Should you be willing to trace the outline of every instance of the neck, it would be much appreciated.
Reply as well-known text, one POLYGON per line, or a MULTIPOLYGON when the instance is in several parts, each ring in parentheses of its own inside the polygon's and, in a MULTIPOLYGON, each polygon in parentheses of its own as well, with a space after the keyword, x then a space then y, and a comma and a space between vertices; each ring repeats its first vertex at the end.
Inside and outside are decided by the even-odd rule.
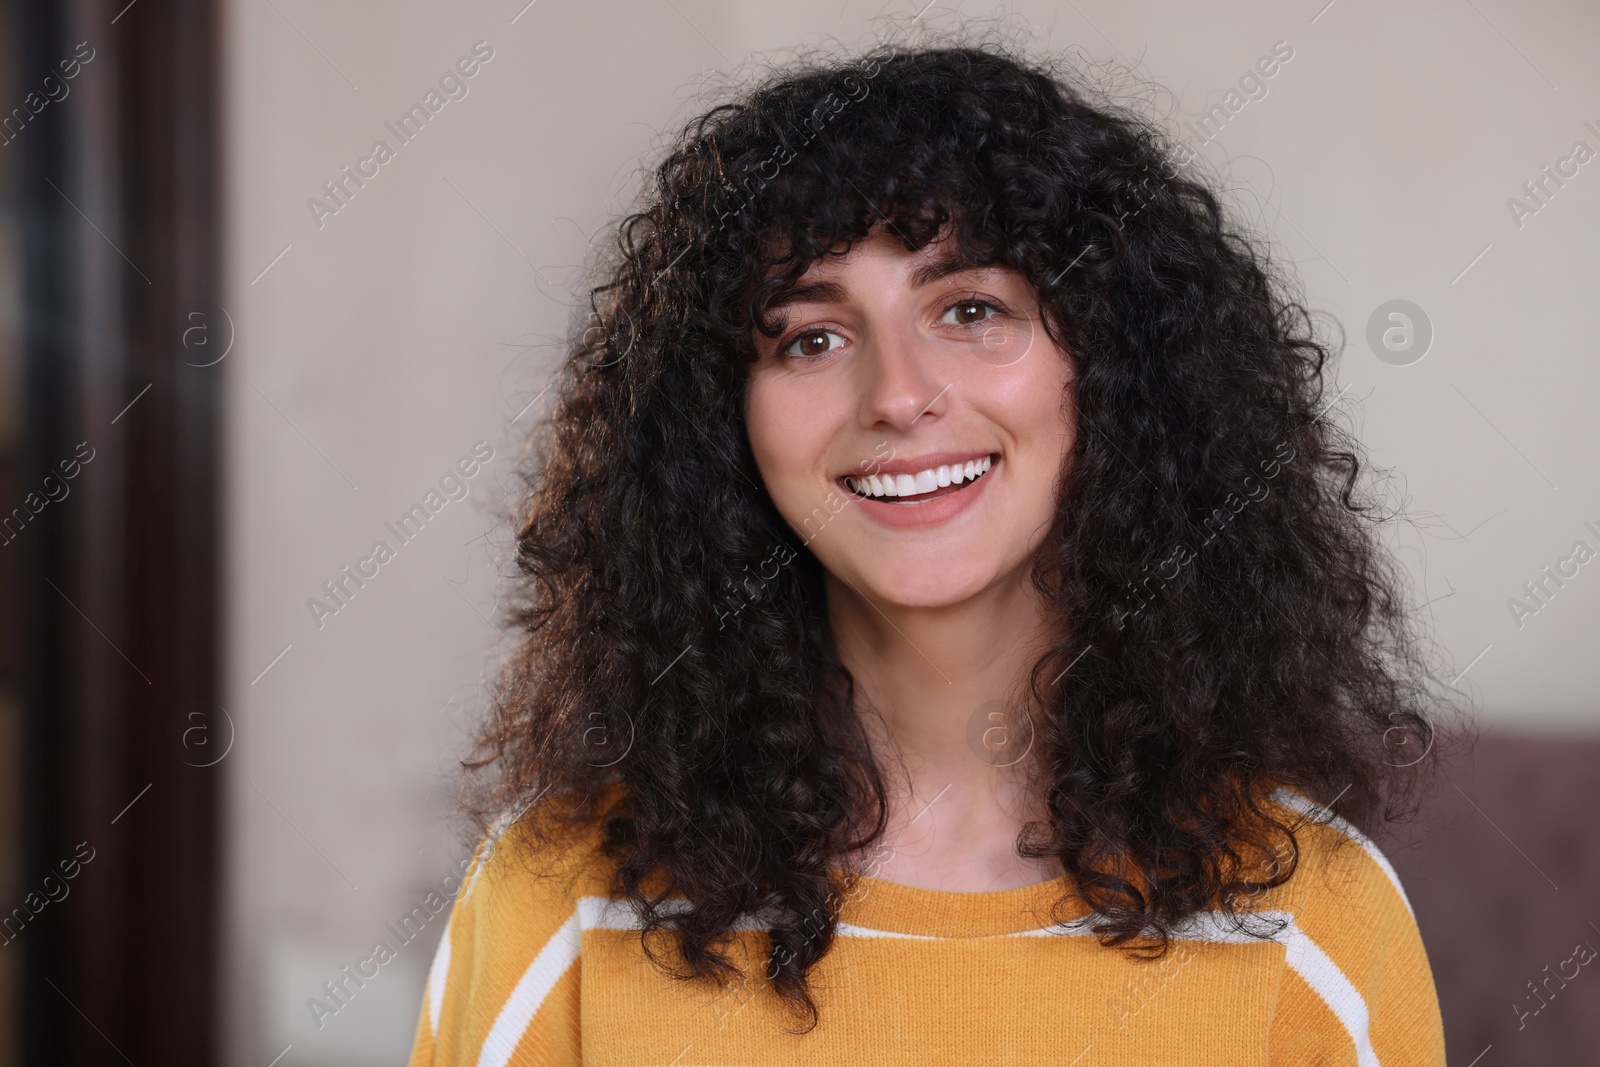
POLYGON ((826 576, 829 615, 838 655, 857 682, 857 706, 890 789, 889 823, 869 873, 908 884, 967 890, 1002 888, 1039 881, 1061 872, 1015 855, 1015 837, 1025 822, 1042 815, 1027 786, 1032 767, 1027 685, 1030 670, 1053 636, 1041 598, 1023 573, 957 605, 927 608, 878 603, 830 574, 826 576))

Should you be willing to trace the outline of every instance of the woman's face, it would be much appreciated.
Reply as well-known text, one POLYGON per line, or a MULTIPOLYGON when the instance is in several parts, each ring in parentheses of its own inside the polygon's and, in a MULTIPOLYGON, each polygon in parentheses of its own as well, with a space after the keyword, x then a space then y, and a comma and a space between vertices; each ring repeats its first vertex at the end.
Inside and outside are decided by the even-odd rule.
POLYGON ((815 263, 774 312, 785 327, 776 340, 755 334, 760 358, 749 374, 745 398, 749 437, 758 469, 779 512, 829 571, 877 603, 934 608, 957 604, 1001 582, 1013 580, 1047 532, 1055 510, 1059 475, 1073 440, 1069 359, 1046 335, 1032 288, 1018 272, 998 267, 957 269, 943 243, 910 253, 899 240, 876 231, 844 255, 815 263))

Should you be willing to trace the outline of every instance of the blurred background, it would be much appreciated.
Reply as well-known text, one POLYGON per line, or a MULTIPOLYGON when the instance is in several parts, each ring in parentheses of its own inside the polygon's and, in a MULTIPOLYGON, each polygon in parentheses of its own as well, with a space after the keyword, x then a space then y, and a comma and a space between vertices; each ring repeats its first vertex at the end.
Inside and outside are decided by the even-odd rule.
POLYGON ((1555 0, 1121 2, 772 4, 729 0, 455 0, 431 4, 286 0, 13 0, 0 15, 0 1063, 357 1067, 405 1062, 441 918, 413 911, 467 851, 450 811, 455 770, 506 639, 495 623, 508 534, 499 520, 524 434, 536 421, 585 262, 670 130, 728 89, 797 51, 903 43, 970 18, 1078 62, 1200 154, 1196 166, 1304 284, 1306 301, 1346 336, 1333 415, 1360 433, 1405 515, 1388 529, 1483 739, 1450 766, 1422 819, 1388 847, 1410 891, 1434 966, 1454 1065, 1594 1062, 1600 1049, 1600 969, 1575 963, 1600 942, 1600 382, 1596 284, 1600 277, 1600 8, 1555 0), (375 978, 339 1000, 324 989, 381 940, 398 950, 375 978))

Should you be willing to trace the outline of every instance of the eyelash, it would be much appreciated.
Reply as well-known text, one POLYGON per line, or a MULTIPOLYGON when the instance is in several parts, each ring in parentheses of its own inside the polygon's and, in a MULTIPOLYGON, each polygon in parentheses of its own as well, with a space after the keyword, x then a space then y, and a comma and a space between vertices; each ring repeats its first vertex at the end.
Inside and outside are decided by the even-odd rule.
MULTIPOLYGON (((966 305, 980 305, 994 313, 974 323, 951 323, 959 328, 974 328, 983 326, 994 318, 1010 314, 1008 309, 997 301, 972 294, 957 299, 946 305, 939 321, 953 309, 966 305)), ((802 339, 817 334, 831 334, 838 337, 837 332, 825 326, 813 326, 799 332, 778 346, 777 354, 780 359, 811 361, 823 359, 838 347, 831 347, 825 352, 810 357, 789 351, 802 339)))

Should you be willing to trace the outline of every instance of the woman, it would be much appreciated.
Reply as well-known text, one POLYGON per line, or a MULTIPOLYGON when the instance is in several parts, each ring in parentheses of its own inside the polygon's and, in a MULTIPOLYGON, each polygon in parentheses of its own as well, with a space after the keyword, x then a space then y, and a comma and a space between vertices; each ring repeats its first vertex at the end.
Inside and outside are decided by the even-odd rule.
POLYGON ((1438 1002, 1417 928, 1393 870, 1364 834, 1403 810, 1432 747, 1427 676, 1407 627, 1400 584, 1354 491, 1358 452, 1325 419, 1327 357, 1304 311, 1153 129, 992 46, 876 53, 786 73, 691 122, 659 167, 639 212, 626 219, 559 376, 559 400, 537 446, 519 536, 521 646, 506 667, 475 767, 497 772, 477 798, 487 829, 457 900, 424 994, 413 1064, 726 1063, 1441 1064, 1438 1002))

